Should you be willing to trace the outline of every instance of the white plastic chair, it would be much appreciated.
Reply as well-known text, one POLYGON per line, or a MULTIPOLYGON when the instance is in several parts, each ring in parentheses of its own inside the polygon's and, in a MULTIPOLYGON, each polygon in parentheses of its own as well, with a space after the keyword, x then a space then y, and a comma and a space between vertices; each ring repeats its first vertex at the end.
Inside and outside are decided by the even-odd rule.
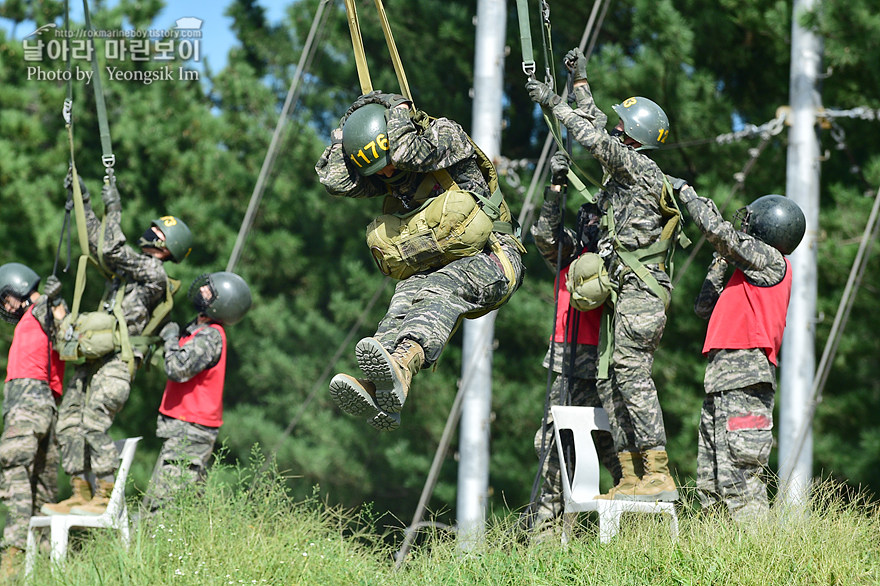
POLYGON ((607 414, 603 408, 572 406, 552 406, 554 432, 559 458, 563 492, 563 520, 562 543, 567 543, 577 513, 596 511, 599 517, 599 537, 601 542, 607 542, 619 532, 621 514, 626 513, 661 513, 670 515, 673 539, 677 537, 678 525, 674 504, 669 502, 644 502, 598 499, 594 498, 599 494, 599 462, 595 444, 592 435, 593 431, 611 431, 607 414), (574 474, 570 477, 561 435, 562 430, 572 431, 575 460, 574 474))
POLYGON ((138 442, 143 437, 136 437, 115 442, 120 452, 120 463, 106 511, 99 516, 69 515, 35 516, 30 518, 26 553, 25 576, 29 576, 32 571, 39 545, 39 537, 38 532, 48 527, 51 532, 51 559, 59 567, 63 566, 67 551, 69 531, 72 527, 117 529, 125 546, 128 547, 130 541, 128 512, 125 500, 125 484, 138 442))

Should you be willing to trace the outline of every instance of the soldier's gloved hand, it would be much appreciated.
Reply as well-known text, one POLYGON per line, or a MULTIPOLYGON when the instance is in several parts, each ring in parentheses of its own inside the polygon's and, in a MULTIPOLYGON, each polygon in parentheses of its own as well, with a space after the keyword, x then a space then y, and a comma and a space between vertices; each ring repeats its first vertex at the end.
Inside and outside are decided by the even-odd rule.
POLYGON ((531 79, 525 85, 531 99, 540 105, 552 108, 559 104, 562 100, 546 83, 531 79))
POLYGON ((160 330, 159 336, 164 340, 166 344, 171 343, 176 343, 179 338, 179 325, 174 322, 169 322, 160 330))
POLYGON ((411 100, 400 94, 380 94, 383 103, 388 109, 392 109, 399 106, 404 104, 408 106, 411 104, 411 100))
MULTIPOLYGON (((73 192, 73 176, 72 169, 69 169, 64 181, 64 186, 68 193, 68 198, 73 192)), ((78 182, 82 196, 83 202, 89 201, 90 195, 81 176, 77 174, 78 182)))
POLYGON ((551 158, 550 163, 551 183, 555 185, 563 185, 567 184, 567 176, 571 162, 569 156, 563 151, 557 151, 551 158))
POLYGON ((55 275, 51 275, 46 279, 43 293, 50 301, 54 301, 60 295, 62 286, 60 280, 55 275))
POLYGON ((566 68, 572 76, 572 80, 575 82, 587 79, 587 58, 579 48, 574 48, 567 53, 564 58, 563 61, 566 68))
POLYGON ((105 206, 105 211, 117 211, 121 209, 120 197, 115 185, 115 181, 113 181, 104 184, 102 188, 102 200, 105 206))

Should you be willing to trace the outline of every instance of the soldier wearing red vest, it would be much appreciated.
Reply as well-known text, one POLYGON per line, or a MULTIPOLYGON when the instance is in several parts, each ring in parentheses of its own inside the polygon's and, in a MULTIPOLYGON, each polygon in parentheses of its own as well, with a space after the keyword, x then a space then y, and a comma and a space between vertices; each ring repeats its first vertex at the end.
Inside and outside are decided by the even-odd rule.
POLYGON ((704 380, 705 395, 699 428, 697 486, 701 504, 704 508, 723 503, 735 521, 741 522, 765 514, 769 509, 765 475, 772 443, 773 414, 777 366, 792 283, 791 264, 784 256, 794 251, 805 233, 805 216, 796 203, 780 195, 765 195, 738 211, 733 223, 724 221, 712 200, 698 196, 690 186, 682 185, 679 198, 716 251, 695 305, 696 314, 709 321, 703 353, 708 359, 704 380), (726 284, 723 279, 729 264, 735 269, 726 284))
POLYGON ((190 286, 188 296, 199 313, 181 337, 178 324, 172 322, 165 325, 159 334, 164 340, 165 368, 168 379, 160 407, 157 425, 157 436, 165 440, 154 469, 144 503, 149 510, 155 511, 172 500, 175 493, 186 485, 203 481, 222 421, 222 398, 225 380, 227 343, 224 326, 234 324, 244 317, 251 305, 251 295, 248 285, 240 276, 229 272, 217 272, 200 276, 190 286))
POLYGON ((67 312, 66 304, 59 298, 61 284, 54 275, 47 278, 43 296, 38 293, 39 276, 27 266, 17 263, 7 263, 0 267, 0 316, 7 322, 16 324, 9 352, 4 390, 3 409, 4 428, 0 442, 0 497, 8 512, 2 540, 3 553, 0 565, 0 582, 17 573, 26 544, 29 519, 40 510, 42 505, 57 499, 57 473, 60 457, 53 435, 57 414, 57 401, 61 398, 64 366, 52 344, 53 332, 67 312))
MULTIPOLYGON (((585 203, 579 210, 575 230, 563 227, 560 197, 570 163, 566 153, 558 152, 551 158, 551 184, 547 187, 539 217, 530 230, 540 253, 556 275, 556 316, 553 335, 543 365, 556 374, 548 394, 542 426, 537 430, 534 442, 541 466, 542 483, 540 493, 532 504, 527 524, 532 533, 540 539, 547 530, 552 530, 551 522, 561 516, 563 509, 560 470, 550 407, 554 405, 568 405, 598 407, 602 406, 596 387, 597 363, 597 349, 602 307, 588 311, 579 311, 570 305, 571 294, 566 286, 567 276, 573 262, 585 251, 594 251, 598 237, 598 211, 594 204, 585 203)), ((611 473, 615 485, 620 479, 620 466, 611 435, 604 432, 597 437, 598 454, 603 464, 611 473)))

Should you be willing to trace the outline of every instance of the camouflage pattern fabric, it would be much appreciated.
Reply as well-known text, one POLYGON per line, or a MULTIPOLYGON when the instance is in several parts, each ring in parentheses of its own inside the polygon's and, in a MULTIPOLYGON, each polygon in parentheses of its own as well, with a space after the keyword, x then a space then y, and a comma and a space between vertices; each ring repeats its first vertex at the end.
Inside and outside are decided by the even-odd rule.
POLYGON ((2 545, 3 549, 12 546, 25 550, 29 518, 38 513, 43 504, 55 502, 57 498, 57 474, 59 462, 58 449, 53 436, 53 428, 56 416, 56 402, 47 382, 33 379, 17 379, 7 382, 4 388, 3 415, 4 427, 0 443, 0 498, 8 510, 2 545))
MULTIPOLYGON (((707 507, 723 502, 735 520, 741 521, 766 512, 769 506, 765 479, 767 462, 772 445, 772 417, 776 384, 776 369, 761 348, 749 349, 718 349, 710 351, 704 379, 706 394, 701 415, 698 448, 698 493, 702 506, 707 507)), ((724 221, 713 201, 699 196, 688 185, 680 192, 680 200, 686 207, 693 221, 705 235, 716 251, 694 306, 696 314, 705 320, 710 317, 724 287, 727 268, 730 263, 742 270, 750 282, 759 286, 769 287, 781 283, 787 269, 784 258, 778 250, 751 236, 735 229, 732 223, 724 221)))
MULTIPOLYGON (((117 353, 77 366, 67 385, 59 411, 57 435, 61 450, 63 468, 69 475, 80 474, 91 471, 99 477, 113 476, 118 465, 118 453, 108 431, 116 414, 121 410, 128 398, 133 375, 117 353)), ((126 238, 121 228, 121 213, 117 208, 106 211, 103 246, 103 263, 114 273, 125 280, 125 291, 122 303, 123 312, 130 335, 139 335, 149 321, 152 311, 164 299, 167 286, 167 275, 161 260, 136 251, 126 244, 126 238)), ((101 222, 93 212, 90 201, 85 201, 85 210, 90 252, 97 256, 101 222)), ((112 301, 120 281, 116 279, 112 283, 107 299, 112 301)))
MULTIPOLYGON (((375 336, 390 353, 402 339, 409 339, 418 343, 425 352, 425 367, 437 361, 448 340, 465 314, 475 311, 495 307, 508 293, 511 286, 494 254, 485 251, 476 255, 456 260, 436 270, 415 274, 398 282, 386 313, 378 325, 375 336)), ((517 277, 517 288, 522 282, 523 268, 519 250, 506 239, 502 238, 502 248, 512 263, 517 277)))
MULTIPOLYGON (((126 242, 126 238, 121 227, 121 211, 111 209, 105 213, 105 222, 103 246, 103 263, 112 272, 126 281, 122 305, 123 311, 130 335, 139 335, 149 321, 153 310, 165 297, 168 277, 162 261, 149 255, 133 250, 126 242)), ((88 200, 84 204, 90 252, 97 258, 101 221, 94 213, 88 200)), ((115 286, 106 298, 110 301, 114 300, 116 291, 115 286)), ((112 282, 118 284, 118 279, 112 282)))
POLYGON ((66 386, 60 407, 56 431, 61 449, 62 464, 68 475, 81 475, 91 470, 99 479, 112 476, 117 468, 119 455, 113 440, 108 433, 116 414, 121 410, 129 396, 131 377, 128 365, 115 354, 78 366, 66 386))
MULTIPOLYGON (((605 173, 603 187, 596 195, 598 208, 604 217, 612 210, 617 242, 613 241, 605 217, 601 223, 598 251, 606 260, 609 277, 617 290, 618 300, 613 307, 614 327, 612 332, 614 348, 609 367, 609 380, 599 382, 599 393, 609 415, 618 451, 645 451, 651 449, 665 449, 666 435, 656 388, 651 375, 653 356, 662 336, 666 321, 664 304, 617 256, 615 247, 620 246, 629 252, 642 249, 659 241, 664 222, 659 205, 664 176, 658 166, 648 156, 626 145, 618 138, 610 136, 604 129, 605 118, 599 115, 588 84, 575 86, 577 110, 562 102, 553 108, 553 113, 602 166, 605 173)), ((670 279, 657 263, 645 267, 665 290, 671 291, 670 279)))
MULTIPOLYGON (((393 196, 408 206, 426 173, 445 168, 461 189, 475 192, 486 197, 492 195, 480 170, 476 153, 467 135, 459 124, 446 118, 432 119, 426 128, 416 127, 410 111, 398 108, 390 110, 387 129, 391 160, 399 172, 387 183, 377 175, 366 177, 359 175, 355 168, 346 162, 341 143, 335 142, 327 147, 315 167, 320 181, 331 195, 358 198, 393 196)), ((488 247, 480 254, 456 260, 438 269, 415 274, 398 282, 387 312, 378 327, 375 336, 390 353, 402 339, 410 339, 421 345, 425 352, 427 366, 436 362, 451 335, 465 314, 494 307, 513 291, 500 263, 488 247)), ((518 241, 512 235, 496 234, 506 255, 513 266, 516 277, 515 291, 522 281, 523 269, 518 241)), ((341 128, 333 132, 341 136, 341 128)))
POLYGON ((763 383, 742 389, 707 394, 703 402, 699 430, 697 466, 697 488, 701 506, 710 507, 718 503, 726 505, 733 519, 739 522, 748 520, 766 513, 769 509, 766 481, 768 460, 772 445, 774 391, 769 384, 763 383))
POLYGON ((204 370, 216 365, 222 353, 223 339, 219 331, 205 323, 194 320, 186 327, 184 336, 195 335, 182 347, 177 340, 167 340, 164 345, 165 351, 164 362, 165 372, 170 380, 181 382, 187 381, 204 370))
POLYGON ((174 494, 186 486, 204 481, 219 429, 186 422, 159 414, 157 422, 157 437, 165 439, 154 469, 143 504, 150 510, 155 511, 173 500, 174 494))

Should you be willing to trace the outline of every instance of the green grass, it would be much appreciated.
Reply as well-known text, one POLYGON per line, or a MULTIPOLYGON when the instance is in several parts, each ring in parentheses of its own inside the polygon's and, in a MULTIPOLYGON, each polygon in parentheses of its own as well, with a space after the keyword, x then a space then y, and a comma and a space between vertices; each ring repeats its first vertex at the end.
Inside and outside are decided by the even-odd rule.
POLYGON ((764 521, 741 528, 722 514, 698 514, 688 501, 681 509, 679 538, 671 539, 668 522, 655 515, 634 515, 626 518, 619 535, 609 544, 599 544, 594 518, 582 515, 568 548, 551 538, 535 545, 517 530, 514 515, 490 520, 485 538, 468 552, 462 551, 453 534, 442 530, 424 531, 400 570, 395 572, 393 554, 400 544, 399 532, 380 534, 371 529, 378 517, 369 505, 358 511, 344 511, 324 505, 317 497, 299 502, 291 501, 282 477, 258 461, 250 467, 214 467, 203 491, 187 490, 172 509, 134 524, 131 547, 126 551, 112 532, 95 530, 75 535, 64 570, 53 573, 47 556, 39 556, 33 584, 106 585, 210 584, 347 585, 602 585, 733 585, 880 584, 880 520, 877 509, 859 499, 844 500, 829 481, 816 486, 807 515, 789 515, 784 519, 775 511, 764 521))

